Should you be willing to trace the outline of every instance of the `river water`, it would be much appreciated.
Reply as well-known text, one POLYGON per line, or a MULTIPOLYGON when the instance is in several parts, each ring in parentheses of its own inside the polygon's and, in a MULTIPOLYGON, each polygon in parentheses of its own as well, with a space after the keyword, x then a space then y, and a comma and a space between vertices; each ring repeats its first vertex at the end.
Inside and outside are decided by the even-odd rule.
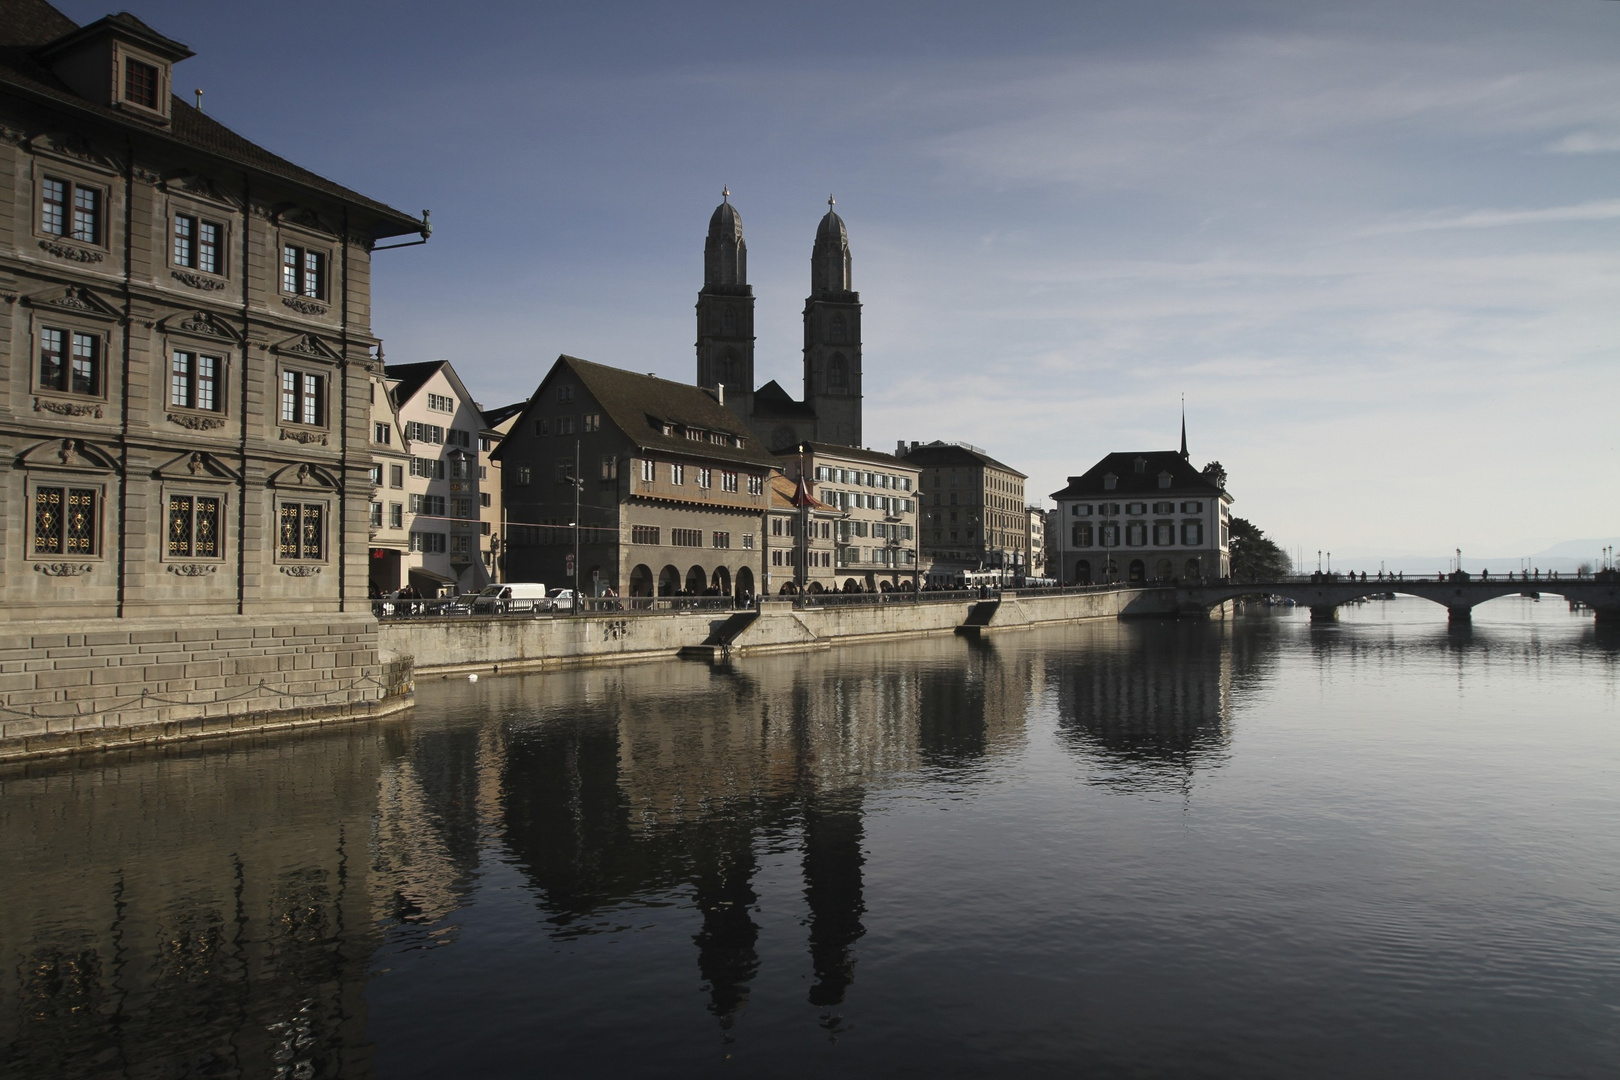
POLYGON ((1207 622, 1101 622, 969 641, 945 637, 708 665, 680 662, 420 685, 415 712, 386 722, 0 769, 0 1073, 5 1076, 412 1077, 600 1076, 1613 1077, 1620 1073, 1620 639, 1551 598, 1492 601, 1461 631, 1420 599, 1365 604, 1328 627, 1283 610, 1207 622))

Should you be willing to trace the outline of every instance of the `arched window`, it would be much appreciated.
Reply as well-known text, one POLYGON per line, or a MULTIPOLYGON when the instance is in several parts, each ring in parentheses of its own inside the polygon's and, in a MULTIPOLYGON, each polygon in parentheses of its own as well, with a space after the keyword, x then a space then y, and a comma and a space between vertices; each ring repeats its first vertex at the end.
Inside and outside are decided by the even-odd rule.
POLYGON ((848 362, 842 354, 836 354, 832 357, 829 369, 828 384, 830 388, 841 389, 847 388, 849 379, 848 362))
POLYGON ((717 381, 729 385, 735 385, 737 378, 738 357, 735 352, 728 350, 721 356, 718 367, 718 377, 717 381))
POLYGON ((722 318, 722 325, 724 333, 731 335, 735 334, 737 321, 735 307, 728 305, 723 309, 722 318))
POLYGON ((845 333, 846 331, 845 322, 842 314, 835 313, 831 319, 830 328, 830 341, 837 343, 841 343, 845 341, 845 333))

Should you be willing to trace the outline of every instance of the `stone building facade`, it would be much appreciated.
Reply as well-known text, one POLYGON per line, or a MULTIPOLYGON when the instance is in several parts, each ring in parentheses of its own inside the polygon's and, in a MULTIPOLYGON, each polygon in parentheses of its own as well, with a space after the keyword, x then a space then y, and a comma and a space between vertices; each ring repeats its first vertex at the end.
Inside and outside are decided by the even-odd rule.
MULTIPOLYGON (((176 665, 113 676, 91 641, 70 674, 43 680, 6 664, 9 714, 0 738, 273 709, 350 706, 378 697, 374 637, 366 639, 372 352, 369 260, 376 240, 426 231, 426 224, 264 151, 169 93, 170 72, 191 50, 124 13, 80 27, 40 0, 3 0, 0 4, 0 438, 7 470, 0 496, 0 596, 11 649, 32 622, 53 623, 57 632, 109 620, 159 620, 172 643, 175 620, 248 619, 256 631, 291 633, 301 623, 356 641, 355 663, 285 693, 237 691, 272 683, 179 646, 163 651, 176 665), (165 693, 164 709, 95 689, 113 685, 165 693)), ((140 644, 111 630, 108 648, 140 644)))
POLYGON ((705 279, 697 304, 697 382, 745 421, 761 445, 777 453, 806 441, 859 447, 862 440, 862 384, 861 301, 852 284, 852 263, 847 228, 832 206, 819 224, 812 252, 811 288, 803 313, 803 399, 795 399, 774 380, 754 389, 754 294, 747 278, 747 250, 740 216, 726 193, 711 218, 705 246, 705 279))
POLYGON ((1225 472, 1215 462, 1199 471, 1191 465, 1183 439, 1183 450, 1110 454, 1051 497, 1056 501, 1056 547, 1048 557, 1063 584, 1221 579, 1230 575, 1230 496, 1225 489, 1225 472))
POLYGON ((743 422, 703 389, 562 356, 557 360, 493 454, 502 471, 507 579, 571 588, 577 571, 581 590, 589 595, 607 587, 624 596, 692 594, 757 595, 765 579, 769 483, 775 464, 743 422))
POLYGON ((925 444, 900 442, 896 454, 920 472, 920 548, 927 578, 934 585, 947 585, 960 580, 963 572, 988 569, 1002 570, 1009 579, 1023 572, 1028 563, 1028 521, 1024 489, 1025 475, 968 444, 937 441, 925 444))

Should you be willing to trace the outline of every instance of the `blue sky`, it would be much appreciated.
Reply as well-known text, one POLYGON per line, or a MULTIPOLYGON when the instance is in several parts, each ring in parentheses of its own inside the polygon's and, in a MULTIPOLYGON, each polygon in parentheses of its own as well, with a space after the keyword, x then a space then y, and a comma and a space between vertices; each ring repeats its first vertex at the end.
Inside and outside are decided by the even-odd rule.
MULTIPOLYGON (((1221 459, 1241 513, 1291 547, 1339 552, 1527 554, 1561 540, 1620 534, 1620 103, 1620 4, 1607 0, 1418 3, 690 4, 192 4, 158 0, 132 10, 199 52, 175 72, 176 91, 204 88, 207 111, 270 149, 405 210, 433 209, 432 243, 376 256, 376 327, 393 362, 449 358, 486 406, 524 398, 558 352, 690 381, 703 234, 723 183, 743 215, 758 306, 758 376, 798 390, 800 323, 814 230, 832 192, 848 225, 864 308, 867 439, 878 450, 902 438, 970 440, 1030 475, 1032 495, 1050 493, 1107 451, 1173 447, 1184 392, 1194 460, 1221 459)), ((63 10, 85 22, 107 9, 73 2, 63 10)))

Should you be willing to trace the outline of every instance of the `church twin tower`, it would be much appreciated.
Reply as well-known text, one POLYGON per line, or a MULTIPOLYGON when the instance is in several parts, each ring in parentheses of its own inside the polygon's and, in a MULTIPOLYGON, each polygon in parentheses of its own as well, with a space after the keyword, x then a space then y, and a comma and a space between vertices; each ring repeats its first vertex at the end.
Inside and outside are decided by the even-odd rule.
POLYGON ((803 440, 861 446, 861 308, 859 294, 852 289, 850 248, 844 222, 831 208, 819 224, 812 254, 811 289, 804 308, 803 401, 796 401, 774 380, 754 390, 754 295, 747 279, 747 252, 741 220, 726 191, 710 222, 705 247, 705 281, 697 301, 697 381, 747 421, 754 434, 771 450, 784 452, 803 440))

